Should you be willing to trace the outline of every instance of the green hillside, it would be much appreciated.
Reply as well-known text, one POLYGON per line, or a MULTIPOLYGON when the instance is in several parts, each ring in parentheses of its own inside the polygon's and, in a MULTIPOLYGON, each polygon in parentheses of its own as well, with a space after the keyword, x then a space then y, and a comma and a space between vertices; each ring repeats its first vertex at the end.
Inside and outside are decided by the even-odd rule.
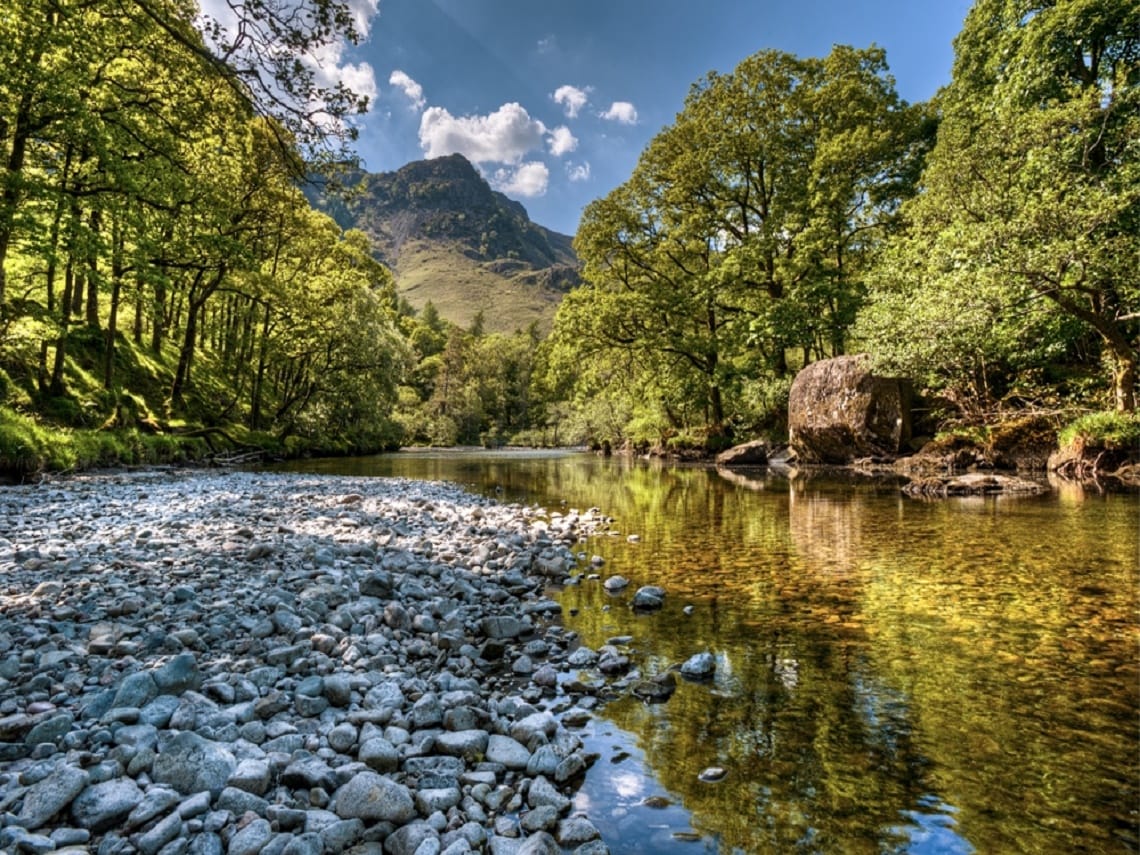
POLYGON ((578 263, 569 238, 533 223, 522 205, 493 190, 463 155, 452 156, 414 162, 392 173, 354 174, 342 181, 351 187, 343 198, 330 193, 310 194, 315 204, 334 216, 342 227, 360 229, 370 237, 376 257, 393 270, 398 294, 418 310, 431 301, 445 319, 465 327, 481 311, 488 331, 509 333, 535 323, 547 330, 563 295, 578 282, 578 263))

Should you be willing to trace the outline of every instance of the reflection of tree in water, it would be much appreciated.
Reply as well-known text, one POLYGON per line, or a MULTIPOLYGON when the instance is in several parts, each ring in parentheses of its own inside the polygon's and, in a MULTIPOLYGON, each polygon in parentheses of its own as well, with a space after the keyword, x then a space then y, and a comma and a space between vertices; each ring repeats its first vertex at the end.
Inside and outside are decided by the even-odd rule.
MULTIPOLYGON (((608 705, 604 714, 636 736, 659 780, 692 810, 694 827, 721 839, 722 851, 775 852, 806 850, 834 852, 877 851, 905 807, 915 806, 930 787, 924 776, 928 763, 914 747, 908 709, 900 696, 885 689, 868 670, 859 641, 838 641, 815 634, 776 627, 766 630, 740 623, 737 617, 714 608, 695 613, 695 621, 721 625, 694 627, 694 635, 719 636, 718 677, 713 685, 683 684, 669 703, 649 706, 628 698, 608 705), (729 775, 721 784, 703 784, 697 777, 708 766, 727 767, 729 775)), ((660 660, 682 661, 693 649, 665 620, 655 622, 651 645, 660 660)))

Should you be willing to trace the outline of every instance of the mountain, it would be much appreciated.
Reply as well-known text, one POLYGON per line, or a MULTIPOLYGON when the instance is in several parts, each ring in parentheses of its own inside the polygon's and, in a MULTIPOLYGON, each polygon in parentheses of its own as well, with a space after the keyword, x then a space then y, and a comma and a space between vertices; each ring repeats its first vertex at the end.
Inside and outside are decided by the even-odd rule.
POLYGON ((459 154, 407 164, 396 172, 373 174, 356 171, 338 179, 349 191, 343 194, 309 193, 314 204, 334 217, 343 228, 359 228, 371 238, 376 256, 394 272, 398 293, 419 310, 430 300, 444 318, 467 328, 481 310, 486 331, 512 332, 536 321, 546 329, 563 295, 578 282, 578 261, 571 246, 571 238, 533 223, 522 205, 493 190, 467 159, 459 154))

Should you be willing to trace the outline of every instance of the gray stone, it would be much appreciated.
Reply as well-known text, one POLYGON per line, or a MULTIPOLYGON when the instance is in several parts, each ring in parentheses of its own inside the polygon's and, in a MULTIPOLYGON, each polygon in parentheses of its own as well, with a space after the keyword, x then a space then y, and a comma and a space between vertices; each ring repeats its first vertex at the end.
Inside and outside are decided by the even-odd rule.
POLYGON ((318 787, 330 792, 335 788, 337 782, 335 773, 323 759, 310 754, 304 753, 294 757, 281 773, 280 780, 284 786, 292 788, 303 788, 307 789, 318 787))
POLYGON ((174 712, 180 704, 178 697, 171 695, 160 695, 140 709, 138 720, 140 724, 148 724, 157 728, 165 728, 169 723, 174 712))
POLYGON ((362 771, 353 776, 348 782, 335 791, 334 810, 341 819, 358 818, 367 821, 373 820, 388 821, 399 824, 407 822, 416 816, 416 810, 409 788, 373 771, 362 771))
POLYGON ((399 767, 400 757, 398 750, 388 740, 381 737, 374 737, 365 741, 359 746, 358 755, 358 760, 378 772, 384 773, 396 771, 399 767))
POLYGON ((393 589, 393 582, 391 573, 383 570, 375 570, 363 577, 359 584, 360 594, 364 596, 382 598, 391 596, 393 589))
POLYGON ((681 667, 681 675, 687 679, 699 681, 710 679, 714 676, 716 668, 716 659, 714 655, 708 652, 702 652, 690 657, 681 667))
POLYGON ((421 816, 428 816, 437 811, 445 812, 450 808, 458 805, 462 797, 459 787, 425 788, 421 786, 414 794, 414 802, 418 811, 421 816))
POLYGON ((356 727, 346 721, 333 727, 329 732, 327 738, 329 746, 335 751, 343 754, 348 752, 356 742, 357 738, 357 731, 356 727))
POLYGON ((201 684, 201 676, 195 656, 190 653, 183 653, 173 657, 169 662, 152 672, 159 695, 180 695, 187 690, 197 691, 201 684))
POLYGON ((516 855, 561 855, 561 850, 554 838, 547 832, 541 831, 527 837, 516 851, 516 855))
POLYGON ((261 816, 265 815, 268 805, 266 800, 252 793, 233 787, 225 787, 217 798, 215 804, 216 809, 227 811, 236 816, 241 816, 247 813, 253 813, 261 816))
POLYGON ((71 816, 76 825, 96 833, 106 831, 122 822, 141 801, 144 794, 132 779, 113 779, 89 786, 71 802, 71 816))
POLYGON ((548 712, 537 712, 529 715, 511 724, 509 729, 511 737, 525 745, 531 745, 537 737, 541 736, 543 741, 553 736, 557 729, 558 723, 552 714, 548 712))
POLYGON ((43 743, 57 744, 72 728, 74 721, 73 717, 68 713, 62 713, 52 716, 36 724, 28 733, 25 738, 25 745, 30 747, 43 743))
POLYGON ((557 809, 560 814, 565 813, 571 805, 570 799, 564 795, 544 776, 538 776, 532 781, 527 793, 527 804, 533 808, 545 805, 549 805, 557 809))
POLYGON ((313 832, 308 832, 300 835, 293 836, 283 848, 281 855, 322 855, 325 851, 324 844, 319 833, 313 832))
POLYGON ((496 615, 483 618, 479 625, 483 634, 489 638, 496 639, 513 639, 523 634, 530 627, 522 621, 510 615, 496 615))
POLYGON ((507 768, 517 770, 526 769, 531 757, 531 752, 520 742, 510 737, 496 734, 490 734, 484 756, 487 761, 501 764, 507 768))
POLYGON ((351 847, 361 839, 365 831, 365 825, 361 819, 353 819, 339 820, 323 828, 318 834, 324 853, 340 853, 351 847))
POLYGON ((541 805, 523 814, 520 819, 520 824, 523 830, 529 833, 540 831, 550 831, 558 825, 560 815, 558 810, 550 805, 541 805))
POLYGON ((575 847, 600 837, 600 833, 594 824, 584 817, 570 817, 559 822, 556 836, 557 842, 566 847, 575 847))
POLYGON ((246 758, 239 762, 227 782, 227 786, 236 788, 258 796, 264 796, 268 790, 271 782, 271 770, 267 761, 253 758, 246 758))
POLYGON ((141 708, 158 695, 158 687, 151 672, 136 672, 127 676, 122 682, 111 703, 110 707, 130 707, 141 708))
POLYGON ((441 754, 458 757, 471 761, 476 760, 484 755, 488 746, 489 734, 482 730, 468 730, 455 732, 444 732, 435 737, 435 749, 441 754))
POLYGON ((218 834, 211 832, 195 835, 190 842, 188 851, 189 855, 223 855, 224 851, 222 840, 218 834))
POLYGON ((227 855, 257 855, 261 851, 274 835, 270 823, 264 819, 256 819, 235 833, 229 842, 227 849, 227 855))
POLYGON ((344 674, 334 674, 325 678, 324 683, 325 696, 331 705, 337 707, 347 707, 351 702, 351 687, 349 679, 344 674))
POLYGON ((182 820, 178 813, 171 813, 139 837, 136 846, 143 855, 156 855, 167 844, 179 836, 182 831, 182 820))
POLYGON ((150 786, 142 799, 131 812, 126 821, 126 827, 130 829, 142 826, 170 810, 180 802, 181 797, 176 791, 162 786, 150 786))
POLYGON ((33 831, 44 825, 78 796, 87 785, 89 776, 86 771, 67 764, 61 764, 54 772, 29 788, 25 794, 23 804, 18 816, 19 824, 28 830, 33 831))
POLYGON ((399 828, 384 841, 384 851, 390 855, 415 855, 420 846, 427 841, 434 840, 438 842, 438 832, 425 822, 414 822, 399 828))
POLYGON ((648 611, 655 610, 662 608, 666 592, 664 589, 658 586, 642 586, 635 594, 631 602, 631 607, 636 610, 648 611))
POLYGON ((232 753, 221 744, 205 739, 193 732, 182 732, 160 746, 160 752, 153 763, 152 774, 156 781, 168 784, 185 796, 205 790, 216 796, 221 792, 237 766, 237 762, 232 753))

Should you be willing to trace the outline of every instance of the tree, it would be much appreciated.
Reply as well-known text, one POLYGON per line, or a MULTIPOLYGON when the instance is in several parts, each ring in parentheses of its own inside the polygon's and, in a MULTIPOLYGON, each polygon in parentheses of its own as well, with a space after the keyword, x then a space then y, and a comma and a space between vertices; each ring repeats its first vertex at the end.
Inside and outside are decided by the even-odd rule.
POLYGON ((923 113, 898 99, 882 50, 837 46, 826 59, 806 59, 767 50, 745 59, 731 74, 711 73, 693 87, 677 120, 649 144, 629 181, 586 209, 574 244, 584 264, 585 285, 562 303, 551 339, 552 366, 585 377, 584 360, 618 361, 645 379, 632 378, 631 387, 649 395, 661 424, 676 432, 695 427, 722 438, 744 414, 742 387, 766 374, 786 375, 788 349, 797 347, 805 361, 841 351, 861 300, 864 258, 890 231, 899 202, 909 191, 929 133, 923 113))
MULTIPOLYGON (((909 235, 886 257, 877 277, 877 309, 868 316, 864 332, 880 344, 905 324, 914 343, 928 338, 988 341, 990 353, 1011 361, 1026 360, 1041 343, 1041 325, 1077 321, 1099 338, 1109 369, 1114 407, 1122 412, 1135 410, 1140 320, 1140 118, 1140 4, 1133 0, 1054 0, 1027 3, 1010 0, 978 0, 957 39, 953 81, 939 99, 942 115, 937 141, 922 180, 923 192, 904 208, 909 235)), ((923 362, 912 346, 895 350, 893 364, 905 370, 923 362)), ((944 363, 943 383, 969 386, 960 379, 969 366, 944 363)))

